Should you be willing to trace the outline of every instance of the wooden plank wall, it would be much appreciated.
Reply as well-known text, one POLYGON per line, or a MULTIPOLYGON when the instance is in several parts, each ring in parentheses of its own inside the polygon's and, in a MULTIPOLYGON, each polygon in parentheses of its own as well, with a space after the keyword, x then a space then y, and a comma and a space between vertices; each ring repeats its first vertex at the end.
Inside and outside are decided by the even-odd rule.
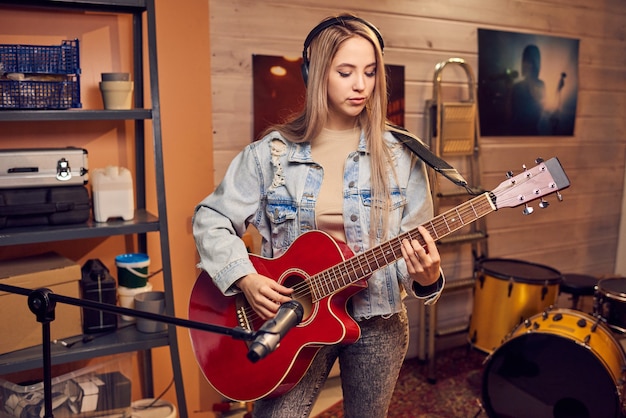
MULTIPOLYGON (((432 98, 434 66, 451 57, 462 57, 477 73, 478 61, 477 28, 549 35, 579 39, 579 89, 575 135, 571 137, 486 137, 480 139, 483 184, 488 190, 503 181, 506 171, 520 172, 522 164, 532 165, 535 158, 558 156, 571 181, 571 187, 563 192, 564 202, 559 202, 552 196, 547 210, 536 209, 532 216, 523 216, 520 209, 507 209, 488 216, 489 257, 507 257, 548 265, 561 271, 605 275, 614 273, 624 187, 626 114, 626 4, 621 0, 450 0, 408 0, 378 1, 344 0, 340 8, 331 0, 210 0, 211 30, 214 163, 216 184, 235 154, 251 140, 253 119, 251 58, 253 54, 299 56, 308 31, 326 16, 349 11, 371 21, 380 29, 385 41, 385 58, 387 63, 405 66, 406 127, 420 136, 424 134, 424 110, 426 101, 432 98)), ((444 70, 446 91, 462 96, 468 79, 459 66, 444 70)), ((464 255, 460 253, 447 254, 443 265, 452 281, 461 267, 471 265, 471 258, 464 255)), ((454 303, 467 305, 467 297, 458 298, 454 303)))

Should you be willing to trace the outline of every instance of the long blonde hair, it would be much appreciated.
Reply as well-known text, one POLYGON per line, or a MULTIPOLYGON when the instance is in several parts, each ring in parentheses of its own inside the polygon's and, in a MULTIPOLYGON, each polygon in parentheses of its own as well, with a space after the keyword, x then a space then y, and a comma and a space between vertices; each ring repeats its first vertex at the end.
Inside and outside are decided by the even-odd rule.
POLYGON ((268 131, 277 130, 286 138, 293 142, 304 142, 313 140, 320 134, 326 122, 328 111, 328 79, 332 61, 341 45, 347 40, 358 36, 367 40, 373 45, 376 61, 376 75, 375 86, 365 108, 356 119, 365 136, 367 149, 370 154, 371 185, 372 201, 370 234, 372 239, 386 236, 388 218, 390 189, 389 178, 392 165, 390 151, 382 137, 385 131, 388 96, 386 71, 383 60, 383 51, 377 36, 369 26, 361 21, 348 19, 342 21, 341 17, 354 17, 351 15, 339 15, 341 24, 332 25, 320 32, 310 43, 309 64, 305 108, 289 122, 271 127, 268 131))

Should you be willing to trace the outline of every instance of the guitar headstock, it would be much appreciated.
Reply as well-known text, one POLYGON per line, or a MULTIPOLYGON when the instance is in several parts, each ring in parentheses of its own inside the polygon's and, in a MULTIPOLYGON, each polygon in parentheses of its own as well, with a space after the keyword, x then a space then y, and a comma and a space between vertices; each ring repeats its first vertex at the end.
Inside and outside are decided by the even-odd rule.
MULTIPOLYGON (((526 205, 530 202, 537 199, 541 199, 539 206, 543 208, 548 206, 548 202, 543 199, 543 197, 556 192, 561 200, 559 191, 569 187, 570 183, 558 159, 554 157, 546 161, 538 159, 536 166, 526 169, 519 174, 514 176, 509 173, 509 178, 493 190, 492 194, 495 199, 495 205, 498 209, 504 207, 516 207, 522 205, 526 205)), ((528 214, 532 213, 532 208, 527 206, 524 210, 524 214, 528 214)))

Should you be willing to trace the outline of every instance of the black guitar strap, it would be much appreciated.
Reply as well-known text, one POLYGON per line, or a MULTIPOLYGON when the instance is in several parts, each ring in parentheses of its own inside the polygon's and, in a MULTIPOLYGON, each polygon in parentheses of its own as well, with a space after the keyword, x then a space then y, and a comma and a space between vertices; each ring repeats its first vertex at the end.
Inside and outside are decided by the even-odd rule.
POLYGON ((409 149, 432 168, 436 171, 455 184, 466 189, 469 192, 471 192, 471 188, 459 172, 445 161, 436 155, 431 151, 415 136, 408 131, 400 127, 394 125, 388 124, 387 127, 392 134, 409 149))

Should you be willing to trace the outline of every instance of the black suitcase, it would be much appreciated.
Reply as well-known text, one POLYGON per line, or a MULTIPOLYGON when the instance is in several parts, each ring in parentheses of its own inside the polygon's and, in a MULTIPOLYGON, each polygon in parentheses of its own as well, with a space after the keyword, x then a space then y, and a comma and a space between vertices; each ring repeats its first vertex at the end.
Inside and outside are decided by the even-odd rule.
POLYGON ((53 187, 18 189, 0 189, 0 228, 46 225, 74 224, 87 222, 90 216, 90 200, 87 188, 83 186, 63 186, 59 187, 53 187))

